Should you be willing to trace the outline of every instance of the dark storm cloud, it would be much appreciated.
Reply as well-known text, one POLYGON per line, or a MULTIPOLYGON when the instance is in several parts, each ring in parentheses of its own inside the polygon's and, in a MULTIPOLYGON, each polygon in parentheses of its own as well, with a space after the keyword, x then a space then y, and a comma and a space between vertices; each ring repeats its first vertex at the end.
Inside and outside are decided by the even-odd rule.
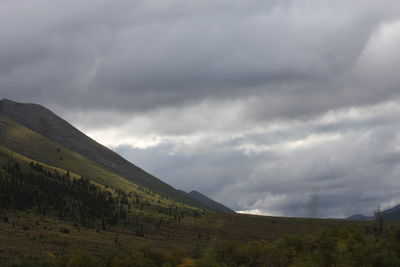
MULTIPOLYGON (((2 1, 0 11, 0 43, 0 79, 3 95, 14 99, 29 100, 36 94, 35 101, 50 102, 55 105, 94 109, 106 108, 131 111, 151 110, 157 107, 188 103, 209 98, 235 98, 254 96, 261 96, 271 108, 267 110, 258 102, 260 117, 293 116, 302 114, 311 115, 327 109, 349 105, 358 100, 360 94, 370 94, 353 83, 354 76, 346 77, 366 47, 372 35, 382 24, 397 18, 399 5, 397 1, 292 1, 177 1, 126 1, 53 1, 41 0, 34 3, 23 1, 2 1), (318 100, 319 105, 296 101, 295 94, 318 100)), ((381 101, 398 94, 387 89, 385 94, 374 95, 364 101, 381 101)))
POLYGON ((399 160, 400 77, 397 72, 400 65, 400 2, 395 0, 305 1, 284 0, 272 1, 250 0, 153 0, 23 1, 0 0, 0 96, 17 100, 44 104, 72 122, 99 141, 115 149, 134 162, 176 186, 188 190, 197 189, 236 209, 261 213, 303 216, 310 214, 310 199, 318 199, 318 216, 341 216, 362 212, 367 213, 378 205, 389 206, 400 202, 397 178, 400 173, 399 160))

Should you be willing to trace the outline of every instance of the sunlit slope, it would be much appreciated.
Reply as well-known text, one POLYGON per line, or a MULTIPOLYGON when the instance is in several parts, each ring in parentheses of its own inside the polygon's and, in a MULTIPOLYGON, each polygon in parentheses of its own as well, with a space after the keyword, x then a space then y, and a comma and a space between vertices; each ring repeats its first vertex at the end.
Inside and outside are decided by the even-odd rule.
MULTIPOLYGON (((15 122, 49 139, 53 142, 61 145, 69 150, 81 155, 94 162, 105 169, 138 185, 149 189, 155 192, 169 197, 174 200, 192 205, 203 206, 202 204, 191 198, 131 163, 116 153, 93 140, 59 117, 49 110, 39 105, 33 104, 23 104, 4 99, 0 101, 0 113, 6 116, 15 122)), ((40 154, 42 160, 50 160, 43 151, 33 151, 28 147, 24 147, 27 143, 21 144, 17 141, 18 147, 18 151, 25 155, 32 156, 40 156, 34 154, 40 154)), ((56 163, 61 156, 54 151, 57 147, 52 146, 46 149, 46 153, 51 153, 52 164, 56 163)), ((36 150, 43 150, 46 144, 36 145, 36 150)), ((23 140, 29 143, 32 136, 30 132, 30 137, 23 140)), ((9 144, 9 148, 13 149, 13 144, 9 144)), ((40 142, 43 140, 35 140, 35 142, 40 142)), ((67 168, 70 166, 64 165, 62 166, 67 168)), ((22 134, 17 132, 11 134, 22 134)))
POLYGON ((42 162, 46 164, 71 171, 101 184, 126 190, 132 190, 138 187, 137 186, 117 175, 102 168, 102 167, 86 158, 65 148, 34 132, 18 124, 4 116, 0 115, 0 145, 25 156, 33 160, 42 162))
MULTIPOLYGON (((7 164, 4 159, 11 159, 14 161, 19 163, 21 168, 26 170, 30 164, 40 164, 41 167, 47 171, 52 171, 50 172, 56 171, 63 175, 68 173, 71 178, 79 179, 83 177, 88 178, 89 177, 78 174, 69 169, 64 169, 60 167, 56 167, 42 162, 38 160, 34 160, 0 145, 0 164, 7 164)), ((120 189, 124 189, 126 191, 132 190, 133 191, 140 190, 138 186, 134 184, 126 184, 124 188, 118 187, 116 188, 120 189)), ((95 181, 96 180, 91 179, 91 183, 92 183, 106 190, 110 190, 112 191, 111 187, 107 184, 100 183, 95 181)), ((0 173, 6 174, 6 172, 0 168, 0 173)), ((122 182, 126 183, 125 181, 122 182)), ((1 122, 1 116, 0 119, 1 122)))
MULTIPOLYGON (((57 172, 61 175, 64 175, 68 173, 68 177, 72 179, 88 178, 93 184, 106 191, 114 192, 121 189, 127 193, 128 193, 130 199, 134 202, 144 202, 148 201, 153 204, 140 212, 144 213, 154 213, 161 217, 158 207, 168 207, 172 205, 180 207, 183 207, 188 210, 193 210, 200 211, 200 209, 186 205, 182 203, 177 203, 173 201, 144 188, 142 188, 120 177, 99 168, 97 168, 97 173, 100 175, 104 175, 104 179, 92 179, 91 176, 87 176, 81 175, 78 171, 85 168, 77 169, 77 172, 71 169, 66 169, 61 167, 48 164, 38 160, 34 160, 9 149, 1 145, 0 146, 0 177, 3 175, 8 175, 4 170, 4 166, 11 165, 6 161, 17 162, 24 173, 30 173, 32 164, 34 165, 38 164, 47 172, 57 172), (104 183, 103 180, 107 181, 110 176, 116 183, 104 183)), ((96 167, 90 166, 86 169, 93 170, 96 167)), ((0 116, 0 129, 1 127, 2 118, 0 116)), ((132 205, 132 210, 135 210, 135 205, 132 205)), ((85 162, 79 159, 81 163, 85 164, 85 162)), ((92 164, 86 162, 87 165, 92 164)))

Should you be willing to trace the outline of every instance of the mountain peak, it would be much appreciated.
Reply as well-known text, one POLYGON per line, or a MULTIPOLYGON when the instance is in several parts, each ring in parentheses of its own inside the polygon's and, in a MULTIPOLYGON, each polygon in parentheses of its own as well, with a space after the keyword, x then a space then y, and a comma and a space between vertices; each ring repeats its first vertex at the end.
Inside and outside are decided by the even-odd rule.
POLYGON ((6 113, 4 111, 9 108, 19 104, 20 105, 22 104, 17 102, 16 102, 6 98, 4 98, 0 100, 0 112, 6 113))
POLYGON ((48 112, 52 113, 51 111, 44 107, 38 104, 28 103, 23 103, 8 99, 9 98, 3 98, 0 102, 0 112, 7 113, 9 113, 20 112, 24 110, 27 111, 37 111, 38 109, 45 110, 48 112), (32 110, 30 109, 34 108, 37 110, 32 110))
POLYGON ((7 98, 4 98, 0 100, 1 103, 18 104, 22 104, 24 103, 20 103, 7 98))
POLYGON ((17 103, 9 99, 5 98, 4 98, 0 100, 0 104, 4 104, 8 103, 12 104, 13 103, 17 103))
POLYGON ((5 98, 0 101, 0 113, 10 118, 31 129, 44 135, 46 135, 47 132, 55 130, 58 132, 62 131, 62 127, 67 127, 68 123, 66 122, 51 111, 43 106, 38 104, 28 103, 22 103, 14 101, 5 98))

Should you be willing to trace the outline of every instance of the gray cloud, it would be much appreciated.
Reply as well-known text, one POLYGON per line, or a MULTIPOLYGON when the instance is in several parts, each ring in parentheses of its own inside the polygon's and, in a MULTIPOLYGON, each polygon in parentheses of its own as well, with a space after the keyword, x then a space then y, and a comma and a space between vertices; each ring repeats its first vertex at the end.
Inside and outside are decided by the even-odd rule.
MULTIPOLYGON (((271 110, 263 111, 271 116, 318 112, 322 109, 333 108, 340 104, 343 98, 351 98, 341 105, 349 105, 358 100, 366 89, 358 87, 350 88, 354 77, 345 77, 360 57, 372 36, 383 23, 389 23, 398 17, 399 5, 396 0, 378 4, 374 1, 306 1, 285 1, 269 2, 252 0, 243 2, 211 1, 128 1, 124 0, 112 1, 61 2, 56 5, 52 1, 42 0, 34 5, 25 3, 8 1, 2 1, 1 26, 1 57, 0 78, 2 89, 8 97, 31 100, 32 91, 38 94, 36 99, 45 102, 50 101, 56 105, 100 109, 105 108, 120 109, 139 112, 157 107, 188 103, 206 98, 236 98, 244 96, 261 95, 263 100, 273 99, 271 110), (296 102, 296 93, 316 99, 323 103, 313 111, 305 101, 296 102), (328 87, 340 92, 346 89, 346 97, 339 97, 338 101, 330 101, 332 95, 320 87, 328 87)), ((385 96, 373 96, 376 102, 398 93, 388 91, 385 96)))
POLYGON ((212 142, 207 138, 192 142, 163 142, 158 145, 143 149, 123 145, 116 148, 118 152, 177 187, 187 190, 197 189, 229 205, 236 210, 258 211, 267 214, 294 216, 308 216, 310 196, 318 193, 318 216, 326 217, 330 216, 341 217, 360 212, 370 215, 373 209, 379 205, 386 207, 400 202, 398 195, 400 168, 399 105, 395 108, 390 104, 373 107, 366 107, 362 110, 344 112, 340 114, 331 115, 331 122, 327 121, 326 115, 316 120, 302 121, 296 124, 288 124, 278 129, 265 129, 261 131, 250 132, 239 137, 212 142), (391 115, 385 112, 390 109, 391 115))
POLYGON ((303 216, 309 214, 307 206, 314 191, 318 188, 320 216, 340 216, 358 212, 367 212, 378 204, 389 205, 400 201, 396 196, 399 150, 398 124, 400 95, 399 60, 400 34, 400 3, 394 0, 298 1, 159 0, 155 1, 132 0, 60 1, 40 0, 33 2, 0 0, 0 96, 22 101, 41 103, 51 108, 99 141, 113 148, 135 162, 176 186, 189 190, 198 189, 239 210, 257 210, 264 213, 303 216))

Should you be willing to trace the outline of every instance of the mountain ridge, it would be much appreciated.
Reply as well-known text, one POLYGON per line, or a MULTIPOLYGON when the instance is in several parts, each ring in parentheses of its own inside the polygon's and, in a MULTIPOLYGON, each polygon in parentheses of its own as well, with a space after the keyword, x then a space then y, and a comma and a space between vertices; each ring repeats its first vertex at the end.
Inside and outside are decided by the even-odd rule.
MULTIPOLYGON (((387 209, 383 211, 383 215, 386 220, 393 221, 400 221, 400 204, 388 209, 387 209)), ((365 216, 361 214, 356 214, 346 218, 346 220, 373 220, 374 218, 374 216, 365 216)))
POLYGON ((121 156, 87 136, 69 123, 55 114, 50 110, 38 104, 26 103, 20 103, 5 98, 0 101, 0 113, 27 128, 47 138, 52 141, 61 145, 72 151, 75 151, 98 164, 105 169, 122 177, 133 183, 151 190, 159 194, 164 195, 176 201, 203 208, 206 208, 203 204, 189 197, 125 159, 121 156))
POLYGON ((371 218, 372 217, 368 217, 361 214, 356 214, 351 216, 350 216, 345 219, 348 220, 354 220, 359 221, 370 220, 371 218))
POLYGON ((37 133, 21 125, 2 114, 0 114, 0 148, 3 147, 33 160, 45 163, 49 165, 76 172, 77 173, 99 183, 116 188, 127 189, 132 185, 136 185, 121 177, 106 170, 102 171, 101 166, 80 155, 73 152, 37 133))

